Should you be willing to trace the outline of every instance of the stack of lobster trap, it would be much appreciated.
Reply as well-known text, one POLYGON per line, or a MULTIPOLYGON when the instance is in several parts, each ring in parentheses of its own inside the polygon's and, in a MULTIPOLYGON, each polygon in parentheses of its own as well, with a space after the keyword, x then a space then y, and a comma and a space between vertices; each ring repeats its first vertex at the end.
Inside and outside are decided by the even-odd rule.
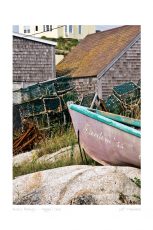
POLYGON ((38 83, 25 88, 22 88, 13 92, 13 102, 14 100, 13 109, 13 130, 15 134, 19 130, 20 135, 16 137, 14 134, 13 147, 13 155, 15 155, 25 151, 28 151, 34 148, 44 136, 43 134, 51 135, 53 130, 61 125, 69 123, 70 117, 68 110, 68 103, 78 103, 78 96, 76 92, 73 84, 70 77, 63 76, 59 78, 43 82, 38 83))
POLYGON ((106 111, 111 113, 118 114, 128 117, 134 118, 136 119, 140 119, 141 113, 141 83, 139 79, 138 84, 136 84, 131 81, 122 83, 122 84, 113 87, 112 90, 112 94, 110 95, 105 99, 100 99, 97 93, 91 93, 87 95, 84 95, 84 96, 81 102, 81 105, 95 109, 106 111))
POLYGON ((109 96, 105 102, 107 110, 112 113, 118 114, 129 117, 140 119, 141 111, 141 93, 140 80, 137 85, 131 81, 118 85, 113 87, 113 94, 109 96))
POLYGON ((22 88, 18 90, 13 92, 13 96, 16 102, 15 106, 18 107, 19 114, 20 116, 22 129, 23 127, 23 122, 25 119, 32 122, 36 124, 36 125, 39 130, 48 129, 52 127, 56 123, 65 123, 69 120, 69 116, 67 104, 71 102, 77 103, 78 99, 78 96, 75 90, 72 82, 70 77, 63 76, 59 78, 35 84, 26 88, 22 88))

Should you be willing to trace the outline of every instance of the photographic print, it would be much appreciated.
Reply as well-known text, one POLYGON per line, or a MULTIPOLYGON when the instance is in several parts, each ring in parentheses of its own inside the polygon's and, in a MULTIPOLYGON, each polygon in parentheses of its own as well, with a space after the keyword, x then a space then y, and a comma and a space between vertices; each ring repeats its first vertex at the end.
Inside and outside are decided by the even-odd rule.
POLYGON ((13 108, 13 205, 141 205, 141 200, 141 82, 141 25, 13 25, 13 108))

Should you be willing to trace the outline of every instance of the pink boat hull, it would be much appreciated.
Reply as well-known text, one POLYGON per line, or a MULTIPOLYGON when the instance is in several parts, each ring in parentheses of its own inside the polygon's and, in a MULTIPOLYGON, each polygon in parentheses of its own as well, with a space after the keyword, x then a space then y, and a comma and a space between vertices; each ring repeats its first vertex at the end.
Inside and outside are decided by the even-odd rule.
POLYGON ((141 139, 135 136, 123 131, 96 120, 94 120, 91 118, 76 111, 69 109, 70 113, 73 123, 74 128, 77 136, 79 131, 79 137, 81 146, 90 157, 101 164, 106 165, 132 165, 140 168, 140 141, 141 139))

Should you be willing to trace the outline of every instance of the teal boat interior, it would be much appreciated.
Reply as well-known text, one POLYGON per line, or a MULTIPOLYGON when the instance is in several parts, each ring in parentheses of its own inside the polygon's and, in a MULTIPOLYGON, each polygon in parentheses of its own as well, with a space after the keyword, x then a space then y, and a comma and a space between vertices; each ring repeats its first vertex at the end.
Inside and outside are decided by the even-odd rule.
POLYGON ((127 117, 120 115, 107 112, 97 110, 87 109, 92 112, 96 112, 98 114, 111 119, 119 122, 130 126, 133 127, 141 128, 141 124, 140 120, 127 117))
POLYGON ((69 105, 69 109, 73 110, 91 118, 106 124, 114 127, 130 134, 136 136, 140 138, 141 136, 141 131, 137 129, 141 129, 141 124, 140 120, 130 118, 122 116, 115 114, 108 113, 103 111, 101 111, 94 109, 90 109, 90 108, 74 104, 70 104, 72 105, 69 105))

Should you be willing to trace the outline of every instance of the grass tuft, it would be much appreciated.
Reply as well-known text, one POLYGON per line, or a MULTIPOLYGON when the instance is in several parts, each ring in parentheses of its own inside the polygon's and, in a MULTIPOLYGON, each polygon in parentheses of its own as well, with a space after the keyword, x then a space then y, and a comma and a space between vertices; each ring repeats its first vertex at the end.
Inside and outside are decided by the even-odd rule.
POLYGON ((140 189, 141 187, 141 180, 139 178, 135 177, 133 178, 135 179, 131 179, 133 183, 135 183, 140 189))
POLYGON ((80 154, 79 150, 77 153, 73 154, 73 151, 71 155, 65 156, 62 157, 55 162, 45 162, 41 163, 36 160, 34 160, 31 162, 24 163, 18 166, 14 166, 13 169, 13 178, 15 178, 19 176, 35 172, 50 169, 67 166, 74 165, 87 165, 85 164, 92 165, 96 165, 96 162, 90 158, 91 157, 86 156, 87 160, 87 162, 84 160, 82 161, 80 154))
POLYGON ((77 138, 73 128, 71 125, 68 129, 65 129, 63 128, 56 132, 55 133, 51 138, 47 138, 41 141, 38 146, 38 150, 37 153, 38 157, 40 157, 44 155, 53 153, 61 149, 62 148, 70 146, 74 146, 77 142, 77 138))
POLYGON ((22 164, 17 166, 13 166, 13 178, 23 175, 39 171, 61 167, 72 165, 86 165, 84 164, 93 165, 97 165, 97 163, 89 157, 84 155, 83 160, 83 162, 80 153, 80 151, 74 153, 74 147, 77 142, 77 140, 73 127, 69 127, 68 129, 61 129, 54 134, 53 137, 44 139, 39 145, 39 147, 34 157, 33 158, 32 162, 25 162, 22 164), (55 152, 59 150, 64 147, 69 147, 67 146, 71 146, 71 154, 66 155, 68 156, 63 156, 59 158, 56 162, 41 162, 37 161, 38 158, 46 154, 50 154, 55 152))

